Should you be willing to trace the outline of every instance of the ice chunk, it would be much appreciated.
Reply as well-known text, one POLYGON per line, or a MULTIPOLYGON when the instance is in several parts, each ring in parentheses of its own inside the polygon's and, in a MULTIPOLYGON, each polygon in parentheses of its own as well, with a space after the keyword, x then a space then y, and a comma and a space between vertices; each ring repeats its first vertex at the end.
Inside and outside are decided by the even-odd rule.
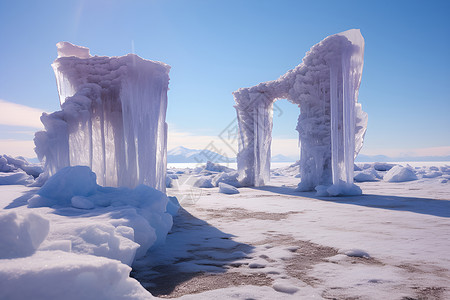
POLYGON ((17 213, 12 211, 13 212, 0 212, 0 259, 22 257, 32 255, 39 246, 44 240, 46 238, 49 231, 49 221, 34 213, 30 213, 22 215, 18 215, 17 213))
POLYGON ((240 182, 239 184, 238 177, 239 175, 236 171, 228 173, 223 172, 219 174, 218 174, 212 179, 212 183, 214 186, 218 186, 220 182, 221 183, 225 183, 229 185, 231 185, 235 187, 240 187, 240 182))
POLYGON ((418 179, 415 173, 411 168, 398 165, 396 165, 385 174, 383 178, 385 181, 392 182, 402 182, 416 180, 418 179))
POLYGON ((212 182, 211 178, 207 177, 202 177, 198 179, 194 184, 195 187, 204 188, 211 188, 215 186, 212 183, 212 182))
POLYGON ((11 172, 15 170, 20 169, 27 173, 27 174, 32 176, 35 178, 39 176, 43 171, 42 165, 38 164, 33 164, 28 162, 25 158, 20 156, 18 157, 13 158, 12 156, 6 155, 0 155, 0 172, 11 172))
MULTIPOLYGON (((301 181, 297 190, 302 191, 309 191, 320 185, 328 186, 332 184, 342 186, 341 182, 353 184, 354 159, 361 149, 367 125, 367 116, 357 101, 363 66, 364 48, 364 40, 359 30, 354 29, 330 36, 312 47, 303 59, 301 64, 276 80, 262 83, 250 88, 242 88, 233 93, 235 98, 239 131, 239 152, 237 157, 239 178, 242 185, 259 186, 264 185, 270 178, 270 162, 273 103, 278 99, 286 99, 299 106, 301 112, 298 119, 297 129, 299 133, 301 147, 300 164, 300 173, 301 181)), ((341 192, 348 191, 353 193, 358 190, 345 188, 341 192)))
POLYGON ((85 209, 91 209, 95 207, 94 203, 90 200, 85 197, 81 196, 73 196, 71 199, 71 205, 76 208, 85 209))
POLYGON ((146 60, 132 54, 121 57, 91 57, 87 48, 76 46, 66 42, 62 42, 57 44, 59 56, 52 65, 55 72, 61 106, 61 110, 50 114, 43 114, 41 119, 46 131, 36 132, 34 141, 36 146, 35 150, 40 160, 45 162, 45 171, 51 176, 64 167, 79 165, 89 166, 97 176, 98 183, 103 186, 124 186, 133 188, 140 184, 145 184, 165 192, 166 185, 167 133, 166 115, 169 66, 163 63, 146 60))
POLYGON ((345 196, 343 195, 352 196, 360 195, 363 193, 362 192, 361 188, 356 185, 352 183, 340 182, 341 183, 331 185, 331 186, 320 185, 315 188, 317 192, 317 196, 345 196))
POLYGON ((63 57, 68 57, 72 56, 83 59, 90 58, 89 49, 85 47, 75 45, 68 42, 60 42, 56 44, 57 48, 58 58, 63 57))
POLYGON ((47 180, 38 193, 41 196, 50 199, 54 199, 55 204, 64 205, 69 205, 73 196, 87 196, 92 195, 97 191, 96 176, 87 166, 76 166, 74 167, 65 167, 47 180))
POLYGON ((227 184, 223 182, 220 182, 219 185, 219 191, 220 193, 229 194, 238 194, 239 192, 239 190, 235 187, 231 185, 227 184))
POLYGON ((379 179, 379 176, 375 169, 371 168, 367 169, 356 173, 355 177, 354 175, 354 180, 357 182, 376 181, 379 179))
POLYGON ((395 164, 385 163, 376 162, 373 166, 375 170, 380 171, 389 171, 393 166, 394 168, 395 164))
POLYGON ((211 163, 213 162, 208 161, 206 164, 204 169, 209 171, 218 172, 231 172, 234 170, 232 169, 227 167, 219 164, 211 163))
POLYGON ((173 182, 172 184, 173 179, 169 176, 166 176, 166 188, 170 188, 173 187, 173 182))
POLYGON ((17 170, 18 171, 4 173, 0 172, 0 185, 30 185, 34 183, 34 178, 23 171, 17 170))
POLYGON ((423 178, 435 178, 443 175, 443 173, 437 171, 434 171, 430 172, 423 174, 423 178))
POLYGON ((14 300, 31 299, 39 300, 50 299, 63 299, 67 300, 86 299, 106 300, 133 299, 153 299, 152 295, 145 290, 135 279, 129 277, 130 267, 116 260, 88 255, 83 255, 58 251, 40 251, 30 257, 2 261, 0 271, 0 295, 2 299, 14 300))
POLYGON ((359 249, 343 249, 339 250, 340 255, 341 254, 345 254, 347 256, 352 257, 369 258, 370 258, 370 256, 366 251, 359 249))

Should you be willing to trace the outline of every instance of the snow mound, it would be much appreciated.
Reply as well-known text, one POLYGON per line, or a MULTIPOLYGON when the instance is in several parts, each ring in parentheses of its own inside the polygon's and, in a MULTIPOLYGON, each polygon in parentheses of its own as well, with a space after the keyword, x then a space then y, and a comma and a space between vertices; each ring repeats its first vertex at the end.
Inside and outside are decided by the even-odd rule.
POLYGON ((414 171, 409 167, 405 167, 398 165, 397 165, 392 168, 385 174, 383 178, 385 181, 392 182, 401 182, 417 180, 417 176, 414 171))
POLYGON ((34 213, 30 213, 22 215, 18 215, 17 213, 12 211, 13 212, 0 212, 0 259, 23 257, 28 256, 33 254, 46 237, 49 231, 49 221, 34 213))
POLYGON ((231 172, 234 170, 232 169, 227 167, 219 164, 213 163, 209 161, 206 164, 204 169, 209 171, 218 172, 231 172))
POLYGON ((87 213, 79 210, 88 210, 94 215, 110 214, 110 218, 72 226, 73 228, 64 233, 73 243, 72 247, 75 252, 92 254, 116 259, 130 266, 134 259, 143 256, 148 250, 164 243, 167 235, 173 224, 172 216, 177 213, 179 206, 176 198, 170 201, 165 194, 153 188, 141 184, 134 189, 122 188, 102 187, 96 184, 96 176, 87 166, 76 166, 74 167, 65 167, 49 178, 39 192, 28 201, 29 207, 38 207, 47 206, 59 209, 64 213, 70 208, 75 210, 73 214, 87 213))
POLYGON ((388 171, 394 167, 395 165, 396 164, 384 163, 377 162, 373 164, 373 168, 378 171, 388 171))
POLYGON ((6 173, 0 172, 0 185, 30 185, 34 183, 34 179, 33 176, 29 175, 23 171, 17 170, 18 171, 10 172, 6 173))
POLYGON ((41 251, 30 257, 11 260, 4 260, 0 269, 0 298, 12 300, 31 299, 37 300, 58 299, 72 300, 85 299, 107 300, 138 299, 150 299, 154 298, 135 280, 129 277, 131 268, 115 260, 87 255, 82 255, 60 251, 41 251))
POLYGON ((356 176, 355 174, 354 179, 357 183, 358 182, 377 181, 379 177, 379 176, 377 172, 374 168, 370 168, 362 171, 356 172, 356 176))
POLYGON ((318 196, 334 196, 332 197, 341 196, 354 196, 361 195, 362 191, 360 187, 354 184, 344 182, 340 182, 340 183, 329 186, 320 185, 315 188, 317 193, 315 194, 318 196))
POLYGON ((229 194, 238 194, 239 192, 239 190, 235 187, 231 185, 227 184, 223 182, 220 182, 219 185, 219 191, 220 193, 229 194))
POLYGON ((355 257, 366 258, 370 258, 370 256, 366 251, 359 249, 342 249, 337 253, 343 254, 349 257, 355 257))
POLYGON ((97 191, 96 176, 89 167, 83 166, 75 166, 73 167, 67 167, 63 168, 54 175, 49 178, 39 191, 37 194, 48 199, 54 199, 54 203, 57 204, 66 206, 70 204, 72 197, 77 196, 87 196, 92 195, 97 191))
POLYGON ((0 155, 0 172, 12 172, 18 170, 22 170, 26 173, 36 178, 43 172, 43 167, 39 164, 34 164, 30 163, 23 157, 19 156, 14 158, 8 155, 0 155))
POLYGON ((211 178, 206 177, 202 177, 198 179, 194 184, 195 187, 204 188, 211 188, 215 186, 212 183, 211 178))
POLYGON ((232 172, 227 173, 223 172, 221 173, 216 175, 212 180, 212 184, 215 186, 219 186, 219 183, 225 183, 232 186, 237 187, 241 187, 241 186, 238 179, 238 172, 234 171, 232 172))
POLYGON ((91 57, 89 49, 85 47, 75 45, 69 42, 59 42, 56 44, 57 48, 58 58, 63 57, 72 57, 70 56, 81 58, 83 59, 91 57))
POLYGON ((173 186, 173 181, 172 177, 168 176, 166 176, 166 183, 165 181, 166 185, 166 188, 172 188, 173 186))

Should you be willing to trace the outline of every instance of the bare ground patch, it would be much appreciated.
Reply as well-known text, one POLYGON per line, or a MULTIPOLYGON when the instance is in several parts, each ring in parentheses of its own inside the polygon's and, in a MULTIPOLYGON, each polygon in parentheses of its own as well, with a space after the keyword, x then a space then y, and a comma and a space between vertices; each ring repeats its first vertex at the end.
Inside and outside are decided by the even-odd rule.
POLYGON ((213 218, 222 218, 231 220, 252 219, 279 221, 285 219, 289 217, 289 215, 303 213, 298 211, 290 211, 281 213, 277 213, 261 212, 250 211, 240 208, 229 208, 220 210, 210 209, 199 209, 208 212, 208 217, 213 218))
POLYGON ((249 275, 236 272, 228 272, 224 273, 215 274, 207 273, 199 273, 195 274, 191 273, 177 274, 177 276, 181 276, 183 280, 175 286, 164 284, 173 279, 168 276, 158 278, 152 282, 156 286, 147 288, 153 295, 163 298, 174 298, 189 294, 195 294, 207 291, 235 286, 244 285, 267 286, 272 285, 272 279, 263 273, 256 273, 249 275))

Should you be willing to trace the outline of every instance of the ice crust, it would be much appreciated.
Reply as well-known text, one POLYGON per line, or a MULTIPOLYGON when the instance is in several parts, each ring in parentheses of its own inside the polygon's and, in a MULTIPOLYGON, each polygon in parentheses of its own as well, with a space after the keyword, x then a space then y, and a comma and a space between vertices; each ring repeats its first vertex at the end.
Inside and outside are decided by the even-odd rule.
POLYGON ((167 105, 167 95, 170 67, 163 63, 146 60, 132 54, 120 57, 108 57, 90 56, 89 49, 64 42, 57 43, 58 57, 52 65, 55 73, 61 106, 61 110, 50 114, 43 113, 41 120, 46 130, 35 133, 35 150, 40 160, 45 162, 45 171, 50 175, 67 166, 82 165, 90 167, 97 176, 98 183, 103 186, 123 186, 132 188, 140 184, 145 184, 164 192, 166 185, 166 165, 167 125, 165 121, 167 105))
POLYGON ((353 182, 354 159, 362 146, 367 124, 367 116, 357 101, 363 66, 364 40, 359 30, 354 29, 330 36, 312 47, 299 66, 274 81, 265 82, 250 88, 242 88, 234 92, 239 128, 239 152, 237 158, 240 183, 249 186, 261 186, 270 180, 271 139, 273 104, 277 99, 287 99, 300 107, 301 112, 298 120, 297 129, 301 146, 301 154, 300 165, 301 181, 298 187, 298 191, 309 191, 320 185, 326 186, 335 185, 334 191, 340 187, 347 187, 338 193, 345 192, 353 182))

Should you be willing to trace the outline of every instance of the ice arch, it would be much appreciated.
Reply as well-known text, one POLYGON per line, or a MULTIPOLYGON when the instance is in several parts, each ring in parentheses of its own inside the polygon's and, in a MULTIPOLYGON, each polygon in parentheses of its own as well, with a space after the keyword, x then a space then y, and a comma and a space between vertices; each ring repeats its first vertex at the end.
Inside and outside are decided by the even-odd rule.
POLYGON ((108 57, 90 56, 88 48, 73 45, 66 42, 57 43, 58 57, 52 65, 55 73, 61 106, 61 110, 50 114, 43 114, 41 118, 46 130, 35 133, 35 150, 40 160, 45 162, 46 173, 52 175, 61 168, 74 165, 87 165, 96 173, 98 184, 105 186, 117 186, 134 187, 139 184, 145 184, 165 192, 167 128, 165 120, 167 107, 167 95, 170 67, 164 63, 146 60, 132 54, 121 57, 108 57))
POLYGON ((252 186, 262 186, 270 179, 270 156, 273 103, 278 99, 286 99, 299 106, 301 111, 298 121, 297 128, 301 145, 300 165, 301 181, 297 189, 303 191, 316 190, 323 195, 356 194, 362 192, 353 183, 354 159, 362 146, 367 124, 367 115, 357 102, 363 66, 364 40, 359 30, 353 29, 326 38, 314 46, 306 54, 301 64, 276 80, 262 83, 250 88, 242 88, 233 93, 235 99, 239 129, 239 152, 237 157, 239 177, 243 185, 252 186))

